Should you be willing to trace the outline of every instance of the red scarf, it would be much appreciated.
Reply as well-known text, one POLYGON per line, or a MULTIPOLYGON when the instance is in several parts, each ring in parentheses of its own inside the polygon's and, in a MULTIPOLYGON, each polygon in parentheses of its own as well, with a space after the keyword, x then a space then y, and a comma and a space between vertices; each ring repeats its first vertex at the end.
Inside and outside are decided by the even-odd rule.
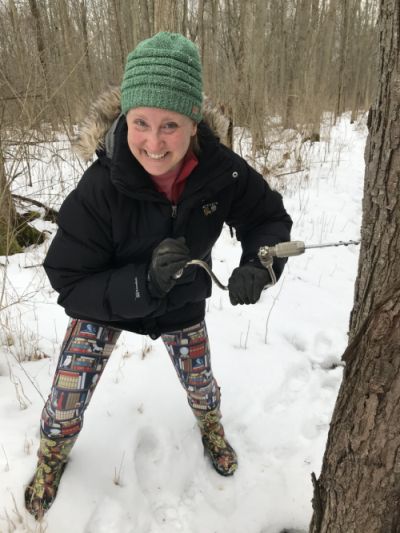
POLYGON ((194 153, 190 150, 186 155, 180 165, 174 169, 164 174, 157 176, 150 176, 157 190, 165 195, 173 204, 177 204, 180 197, 183 192, 187 178, 198 164, 198 160, 194 153))

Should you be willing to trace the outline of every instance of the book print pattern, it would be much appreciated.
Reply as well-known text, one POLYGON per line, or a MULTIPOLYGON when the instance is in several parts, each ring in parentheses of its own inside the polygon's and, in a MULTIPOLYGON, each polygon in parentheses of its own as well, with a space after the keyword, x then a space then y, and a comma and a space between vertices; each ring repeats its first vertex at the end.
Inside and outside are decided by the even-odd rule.
POLYGON ((52 387, 49 397, 43 410, 41 421, 41 429, 48 438, 64 438, 73 436, 78 434, 82 426, 84 412, 87 407, 103 371, 119 337, 121 330, 77 319, 70 319, 62 346, 52 387))
POLYGON ((172 361, 181 383, 186 391, 189 403, 196 416, 219 407, 220 401, 220 393, 218 385, 213 375, 211 365, 209 342, 206 326, 204 320, 202 322, 191 327, 181 330, 168 333, 161 336, 172 361))

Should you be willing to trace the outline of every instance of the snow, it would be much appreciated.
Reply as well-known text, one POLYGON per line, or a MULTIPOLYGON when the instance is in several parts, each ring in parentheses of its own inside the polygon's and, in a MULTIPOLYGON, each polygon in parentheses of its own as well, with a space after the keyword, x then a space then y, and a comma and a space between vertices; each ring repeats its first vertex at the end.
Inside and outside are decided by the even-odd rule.
MULTIPOLYGON (((23 507, 23 490, 34 472, 39 433, 39 416, 49 391, 67 321, 40 267, 50 240, 41 246, 10 258, 6 271, 8 306, 2 311, 0 341, 0 531, 65 533, 270 533, 306 531, 311 517, 312 472, 319 474, 330 420, 342 375, 341 355, 345 348, 358 259, 358 246, 307 250, 304 255, 291 258, 278 285, 264 292, 259 303, 253 306, 230 306, 228 294, 216 287, 208 303, 207 324, 211 341, 214 373, 221 387, 224 430, 239 456, 239 469, 231 479, 218 476, 204 455, 197 427, 162 342, 127 333, 123 333, 87 411, 84 428, 74 448, 54 504, 39 526, 23 507)), ((346 115, 335 126, 326 130, 320 143, 306 146, 309 171, 281 177, 285 205, 295 222, 291 238, 311 244, 359 238, 364 167, 363 154, 367 132, 363 121, 351 125, 346 115)), ((240 254, 240 246, 225 229, 214 250, 214 272, 225 283, 240 254)), ((54 180, 43 187, 43 175, 27 189, 45 202, 54 197, 54 180)), ((58 162, 56 175, 63 174, 63 196, 75 177, 66 155, 65 173, 58 162)), ((35 177, 45 171, 33 164, 31 172, 35 177)))

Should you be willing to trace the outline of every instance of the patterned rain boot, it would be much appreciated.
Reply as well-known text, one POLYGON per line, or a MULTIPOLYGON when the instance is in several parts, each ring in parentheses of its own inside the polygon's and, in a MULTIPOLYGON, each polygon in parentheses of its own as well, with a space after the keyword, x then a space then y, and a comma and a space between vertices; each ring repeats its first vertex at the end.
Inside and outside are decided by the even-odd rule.
POLYGON ((27 510, 34 516, 36 520, 40 520, 46 511, 50 508, 56 497, 60 481, 68 459, 68 456, 76 440, 77 436, 63 439, 58 441, 47 438, 41 432, 40 446, 38 452, 38 461, 35 474, 25 491, 25 505, 27 510))
POLYGON ((199 415, 195 414, 198 424, 200 428, 205 452, 208 454, 216 471, 223 476, 230 476, 236 471, 238 464, 237 455, 225 437, 223 426, 220 422, 221 416, 219 408, 206 412, 199 415))

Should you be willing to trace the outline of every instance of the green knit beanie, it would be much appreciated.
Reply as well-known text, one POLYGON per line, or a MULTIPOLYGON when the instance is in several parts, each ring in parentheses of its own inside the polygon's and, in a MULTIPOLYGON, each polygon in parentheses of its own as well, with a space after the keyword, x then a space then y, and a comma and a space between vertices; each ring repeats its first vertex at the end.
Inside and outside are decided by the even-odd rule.
POLYGON ((154 36, 139 43, 135 49, 128 55, 121 87, 121 109, 124 114, 131 108, 140 107, 154 107, 171 110, 185 115, 197 122, 201 121, 202 94, 202 79, 201 64, 198 50, 195 44, 178 33, 160 32, 154 36))

